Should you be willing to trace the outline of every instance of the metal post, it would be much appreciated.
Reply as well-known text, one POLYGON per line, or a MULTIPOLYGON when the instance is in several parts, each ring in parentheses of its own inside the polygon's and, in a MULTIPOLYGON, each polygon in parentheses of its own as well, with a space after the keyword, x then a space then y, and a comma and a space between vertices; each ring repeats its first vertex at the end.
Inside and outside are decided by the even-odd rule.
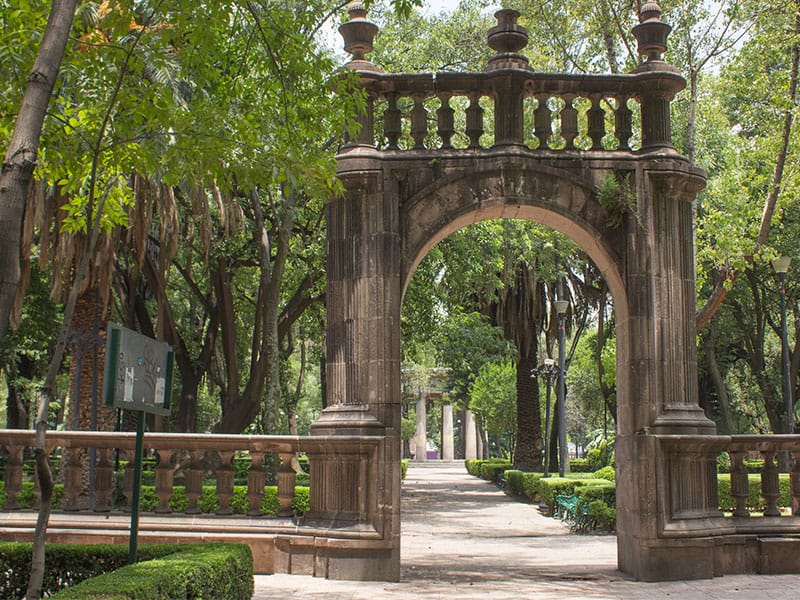
POLYGON ((559 332, 558 380, 557 394, 559 435, 559 476, 564 477, 569 458, 567 445, 566 434, 565 385, 565 319, 568 302, 564 300, 557 300, 556 307, 558 316, 559 332))
POLYGON ((137 562, 138 529, 139 513, 139 506, 141 482, 144 424, 144 411, 137 411, 137 426, 135 448, 134 478, 133 482, 130 531, 129 552, 128 564, 133 564, 137 562))
POLYGON ((549 372, 545 374, 546 390, 546 413, 545 420, 544 443, 544 477, 549 477, 549 454, 550 426, 551 394, 551 380, 552 374, 549 372))

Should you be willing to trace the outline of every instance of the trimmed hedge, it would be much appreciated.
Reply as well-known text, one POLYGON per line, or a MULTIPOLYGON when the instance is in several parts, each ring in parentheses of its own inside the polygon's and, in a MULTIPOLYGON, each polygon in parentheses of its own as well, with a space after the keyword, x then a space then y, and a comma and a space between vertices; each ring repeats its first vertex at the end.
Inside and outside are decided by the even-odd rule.
MULTIPOLYGON (((75 585, 82 581, 125 566, 128 559, 128 546, 100 544, 87 545, 67 544, 48 544, 46 548, 43 592, 51 594, 65 587, 75 585)), ((0 598, 20 598, 24 597, 30 575, 32 543, 0 543, 0 598)), ((147 561, 186 549, 186 545, 148 545, 139 546, 138 553, 140 560, 147 561)))
POLYGON ((538 479, 537 488, 541 501, 547 503, 551 514, 555 506, 555 495, 569 495, 574 494, 577 487, 587 486, 606 485, 611 482, 604 479, 565 477, 550 477, 538 479))
POLYGON ((401 460, 401 479, 405 479, 407 472, 409 463, 409 459, 406 458, 401 460))
POLYGON ((499 483, 506 470, 510 469, 513 465, 507 462, 497 463, 488 462, 480 465, 480 476, 481 478, 494 483, 499 483))
POLYGON ((492 458, 490 459, 468 459, 464 460, 466 469, 469 474, 477 477, 481 477, 481 473, 480 469, 483 464, 504 464, 511 466, 506 458, 492 458))
POLYGON ((570 471, 573 473, 583 472, 584 473, 589 473, 593 471, 593 466, 587 458, 575 458, 569 459, 570 471))
POLYGON ((50 596, 58 600, 67 600, 91 598, 114 600, 153 600, 185 598, 214 600, 223 598, 234 600, 249 600, 254 593, 253 566, 252 555, 249 546, 237 544, 184 545, 182 550, 159 558, 126 566, 82 582, 50 596))
MULTIPOLYGON (((207 513, 214 513, 219 507, 215 486, 203 486, 202 494, 198 502, 201 511, 207 513)), ((276 515, 280 507, 277 495, 277 486, 265 486, 265 493, 261 503, 261 510, 266 514, 276 515)), ((309 488, 304 486, 296 486, 292 508, 298 516, 304 514, 308 511, 309 503, 309 488)), ((247 490, 246 486, 234 486, 234 495, 231 501, 231 509, 238 514, 245 514, 249 508, 249 502, 246 495, 247 490)), ((152 512, 158 505, 158 500, 153 486, 142 486, 140 498, 140 510, 144 512, 152 512)), ((33 493, 33 482, 24 482, 18 498, 18 504, 23 508, 35 508, 38 501, 37 495, 33 493)), ((174 486, 169 505, 174 512, 183 512, 188 504, 184 486, 174 486)), ((57 484, 54 489, 53 500, 53 509, 60 509, 63 497, 63 484, 57 484)), ((4 490, 4 484, 0 481, 0 506, 4 505, 6 498, 4 490)))

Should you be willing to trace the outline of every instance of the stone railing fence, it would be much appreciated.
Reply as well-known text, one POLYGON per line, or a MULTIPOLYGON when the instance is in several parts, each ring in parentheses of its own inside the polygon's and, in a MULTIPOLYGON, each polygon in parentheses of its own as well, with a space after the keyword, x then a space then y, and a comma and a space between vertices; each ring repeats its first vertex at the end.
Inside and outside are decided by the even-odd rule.
MULTIPOLYGON (((150 433, 144 435, 145 453, 158 457, 155 469, 155 494, 159 502, 154 512, 163 515, 172 513, 169 502, 172 495, 177 464, 181 464, 187 502, 185 514, 198 515, 202 512, 199 503, 203 490, 204 476, 214 478, 219 506, 215 515, 232 515, 231 500, 234 495, 234 455, 246 452, 252 461, 247 471, 248 516, 266 517, 261 510, 266 478, 265 461, 271 453, 281 460, 277 475, 277 493, 280 506, 278 517, 291 517, 295 490, 296 473, 292 467, 292 458, 301 451, 308 454, 312 472, 315 461, 333 457, 353 472, 358 489, 330 492, 337 482, 315 481, 312 474, 309 515, 332 521, 342 516, 352 523, 369 521, 375 514, 373 483, 377 469, 376 449, 383 438, 377 436, 273 436, 150 433)), ((62 509, 67 512, 82 511, 106 513, 114 509, 112 505, 115 485, 115 452, 126 462, 123 489, 126 500, 125 509, 129 510, 132 496, 135 433, 60 431, 47 433, 48 452, 60 449, 62 476, 64 487, 62 509), (93 501, 89 507, 80 497, 87 497, 83 463, 86 456, 93 465, 93 501)), ((23 463, 24 451, 34 444, 34 432, 27 430, 0 430, 0 446, 7 455, 4 478, 6 500, 3 509, 7 511, 20 508, 17 501, 25 478, 23 463)))
POLYGON ((389 74, 361 73, 361 83, 368 91, 368 111, 362 116, 361 129, 356 142, 386 150, 477 149, 515 144, 536 151, 628 151, 641 148, 670 146, 669 99, 683 86, 681 78, 670 73, 618 75, 556 75, 517 70, 502 70, 483 73, 389 74))
POLYGON ((735 435, 731 436, 679 435, 658 435, 665 484, 662 489, 661 497, 668 520, 664 530, 670 534, 681 535, 687 531, 701 529, 712 535, 715 529, 720 533, 786 534, 800 533, 800 435, 735 435), (717 458, 722 452, 730 455, 730 491, 734 506, 725 508, 731 511, 723 514, 720 510, 721 503, 718 493, 717 458), (763 464, 758 475, 760 482, 760 499, 757 507, 749 506, 751 475, 744 460, 748 459, 763 458, 763 464), (779 508, 780 486, 780 465, 788 465, 791 508, 783 511, 779 508))

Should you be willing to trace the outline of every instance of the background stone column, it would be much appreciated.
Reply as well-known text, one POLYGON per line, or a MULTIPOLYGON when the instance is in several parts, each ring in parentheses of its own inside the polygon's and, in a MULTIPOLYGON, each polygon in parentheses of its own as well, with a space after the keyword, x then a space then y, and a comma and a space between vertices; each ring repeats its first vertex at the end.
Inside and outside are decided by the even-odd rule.
POLYGON ((454 461, 454 456, 453 420, 453 407, 451 403, 445 403, 442 408, 442 460, 447 461, 454 461))
POLYGON ((467 409, 465 412, 464 431, 465 445, 465 459, 470 460, 478 459, 477 448, 477 433, 474 415, 467 409))
POLYGON ((415 461, 427 461, 427 431, 426 424, 427 414, 426 399, 424 393, 420 390, 416 403, 416 429, 415 440, 416 450, 415 461))

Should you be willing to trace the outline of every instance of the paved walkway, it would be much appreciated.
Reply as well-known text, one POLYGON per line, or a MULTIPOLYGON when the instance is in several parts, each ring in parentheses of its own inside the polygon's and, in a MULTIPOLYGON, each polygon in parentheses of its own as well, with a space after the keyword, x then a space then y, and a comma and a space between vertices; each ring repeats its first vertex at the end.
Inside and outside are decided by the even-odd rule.
POLYGON ((254 600, 277 598, 337 599, 432 598, 464 599, 491 598, 517 600, 522 597, 541 599, 557 598, 694 599, 767 598, 771 600, 799 598, 800 576, 727 576, 717 579, 684 582, 644 583, 632 581, 616 569, 616 538, 608 535, 573 535, 557 520, 541 516, 534 506, 516 502, 492 485, 467 474, 463 462, 448 464, 432 463, 410 466, 402 490, 402 562, 401 581, 396 583, 331 581, 307 576, 287 575, 256 575, 254 600))

